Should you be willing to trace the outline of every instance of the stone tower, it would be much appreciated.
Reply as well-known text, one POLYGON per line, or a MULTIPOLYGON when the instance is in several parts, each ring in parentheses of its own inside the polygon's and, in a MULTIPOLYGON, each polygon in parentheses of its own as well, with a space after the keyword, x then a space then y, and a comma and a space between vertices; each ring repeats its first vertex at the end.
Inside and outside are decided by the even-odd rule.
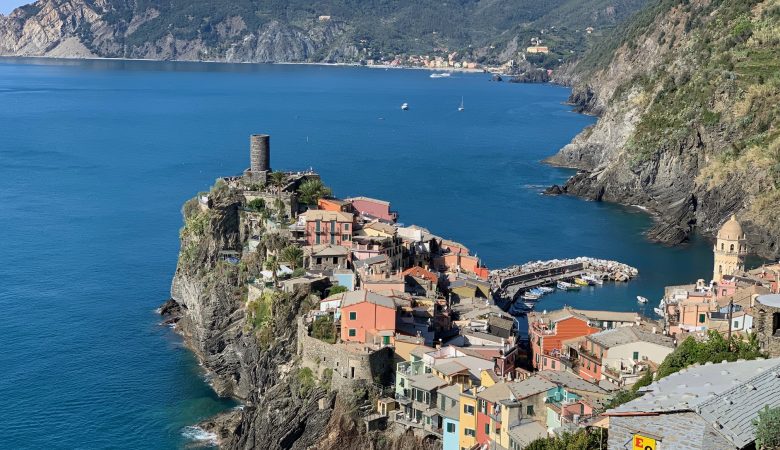
POLYGON ((271 170, 270 165, 270 136, 265 134, 254 134, 250 136, 250 168, 245 172, 253 181, 265 183, 271 170))
POLYGON ((721 282, 724 275, 731 275, 740 271, 744 271, 744 264, 747 251, 746 238, 741 226, 737 220, 735 215, 732 215, 729 220, 725 222, 718 232, 716 243, 714 249, 714 261, 713 280, 717 282, 721 282))

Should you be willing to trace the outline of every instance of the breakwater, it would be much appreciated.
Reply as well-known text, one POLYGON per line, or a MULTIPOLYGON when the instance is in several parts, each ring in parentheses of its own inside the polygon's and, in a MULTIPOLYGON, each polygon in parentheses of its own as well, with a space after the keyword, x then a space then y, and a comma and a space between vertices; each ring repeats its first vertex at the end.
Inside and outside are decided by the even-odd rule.
POLYGON ((615 281, 622 282, 627 281, 639 274, 638 269, 623 263, 616 261, 586 257, 578 257, 570 259, 556 259, 544 261, 536 261, 494 270, 490 272, 489 279, 494 297, 506 300, 514 300, 518 293, 530 289, 568 279, 585 275, 604 281, 615 281))

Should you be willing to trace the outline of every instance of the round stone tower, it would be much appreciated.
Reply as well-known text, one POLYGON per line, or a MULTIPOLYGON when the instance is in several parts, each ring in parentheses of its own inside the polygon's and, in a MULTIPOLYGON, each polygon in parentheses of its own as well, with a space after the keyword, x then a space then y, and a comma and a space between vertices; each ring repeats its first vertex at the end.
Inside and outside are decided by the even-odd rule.
POLYGON ((747 250, 746 237, 739 222, 737 220, 735 215, 732 215, 729 220, 725 222, 718 232, 716 243, 714 249, 714 261, 713 280, 717 282, 721 282, 724 275, 731 275, 737 272, 744 271, 744 263, 747 250))
POLYGON ((254 134, 250 136, 250 168, 245 171, 245 175, 249 177, 253 182, 266 183, 269 174, 271 170, 270 165, 270 136, 265 134, 254 134))
POLYGON ((270 136, 265 134, 254 134, 250 136, 250 159, 251 163, 250 170, 257 173, 270 171, 270 136))

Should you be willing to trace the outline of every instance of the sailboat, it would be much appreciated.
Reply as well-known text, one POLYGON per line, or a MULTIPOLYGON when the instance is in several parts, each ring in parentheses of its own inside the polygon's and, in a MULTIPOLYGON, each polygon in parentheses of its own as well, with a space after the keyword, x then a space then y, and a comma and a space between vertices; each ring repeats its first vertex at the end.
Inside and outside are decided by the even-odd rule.
POLYGON ((458 111, 462 111, 461 112, 465 110, 463 99, 463 97, 462 97, 460 105, 458 108, 458 111))

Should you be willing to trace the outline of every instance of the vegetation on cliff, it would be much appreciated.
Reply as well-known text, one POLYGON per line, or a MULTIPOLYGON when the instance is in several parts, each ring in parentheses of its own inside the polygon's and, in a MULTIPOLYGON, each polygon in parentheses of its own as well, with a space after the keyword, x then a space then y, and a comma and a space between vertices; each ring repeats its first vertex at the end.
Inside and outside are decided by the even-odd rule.
MULTIPOLYGON (((569 191, 608 200, 632 202, 646 205, 682 229, 694 223, 713 231, 730 213, 737 213, 747 222, 754 249, 768 257, 776 253, 780 237, 780 86, 780 2, 773 0, 657 0, 609 38, 600 42, 569 71, 576 88, 572 100, 603 116, 601 122, 581 135, 557 157, 559 162, 595 172, 593 177, 580 177, 569 191)), ((685 233, 670 233, 671 237, 685 237, 685 233)))
POLYGON ((106 57, 132 57, 251 61, 331 61, 342 62, 384 58, 395 55, 424 54, 444 55, 455 50, 479 63, 496 63, 518 58, 517 50, 529 45, 531 37, 543 38, 553 49, 553 54, 538 57, 540 66, 554 66, 587 48, 605 32, 636 11, 647 0, 560 0, 536 2, 530 0, 488 1, 458 0, 450 2, 402 0, 261 1, 257 0, 217 1, 204 0, 159 2, 150 0, 94 2, 90 0, 63 2, 56 0, 39 0, 13 12, 8 19, 0 17, 0 53, 45 54, 70 37, 76 37, 86 53, 106 57), (585 34, 586 27, 595 27, 594 34, 585 34))

